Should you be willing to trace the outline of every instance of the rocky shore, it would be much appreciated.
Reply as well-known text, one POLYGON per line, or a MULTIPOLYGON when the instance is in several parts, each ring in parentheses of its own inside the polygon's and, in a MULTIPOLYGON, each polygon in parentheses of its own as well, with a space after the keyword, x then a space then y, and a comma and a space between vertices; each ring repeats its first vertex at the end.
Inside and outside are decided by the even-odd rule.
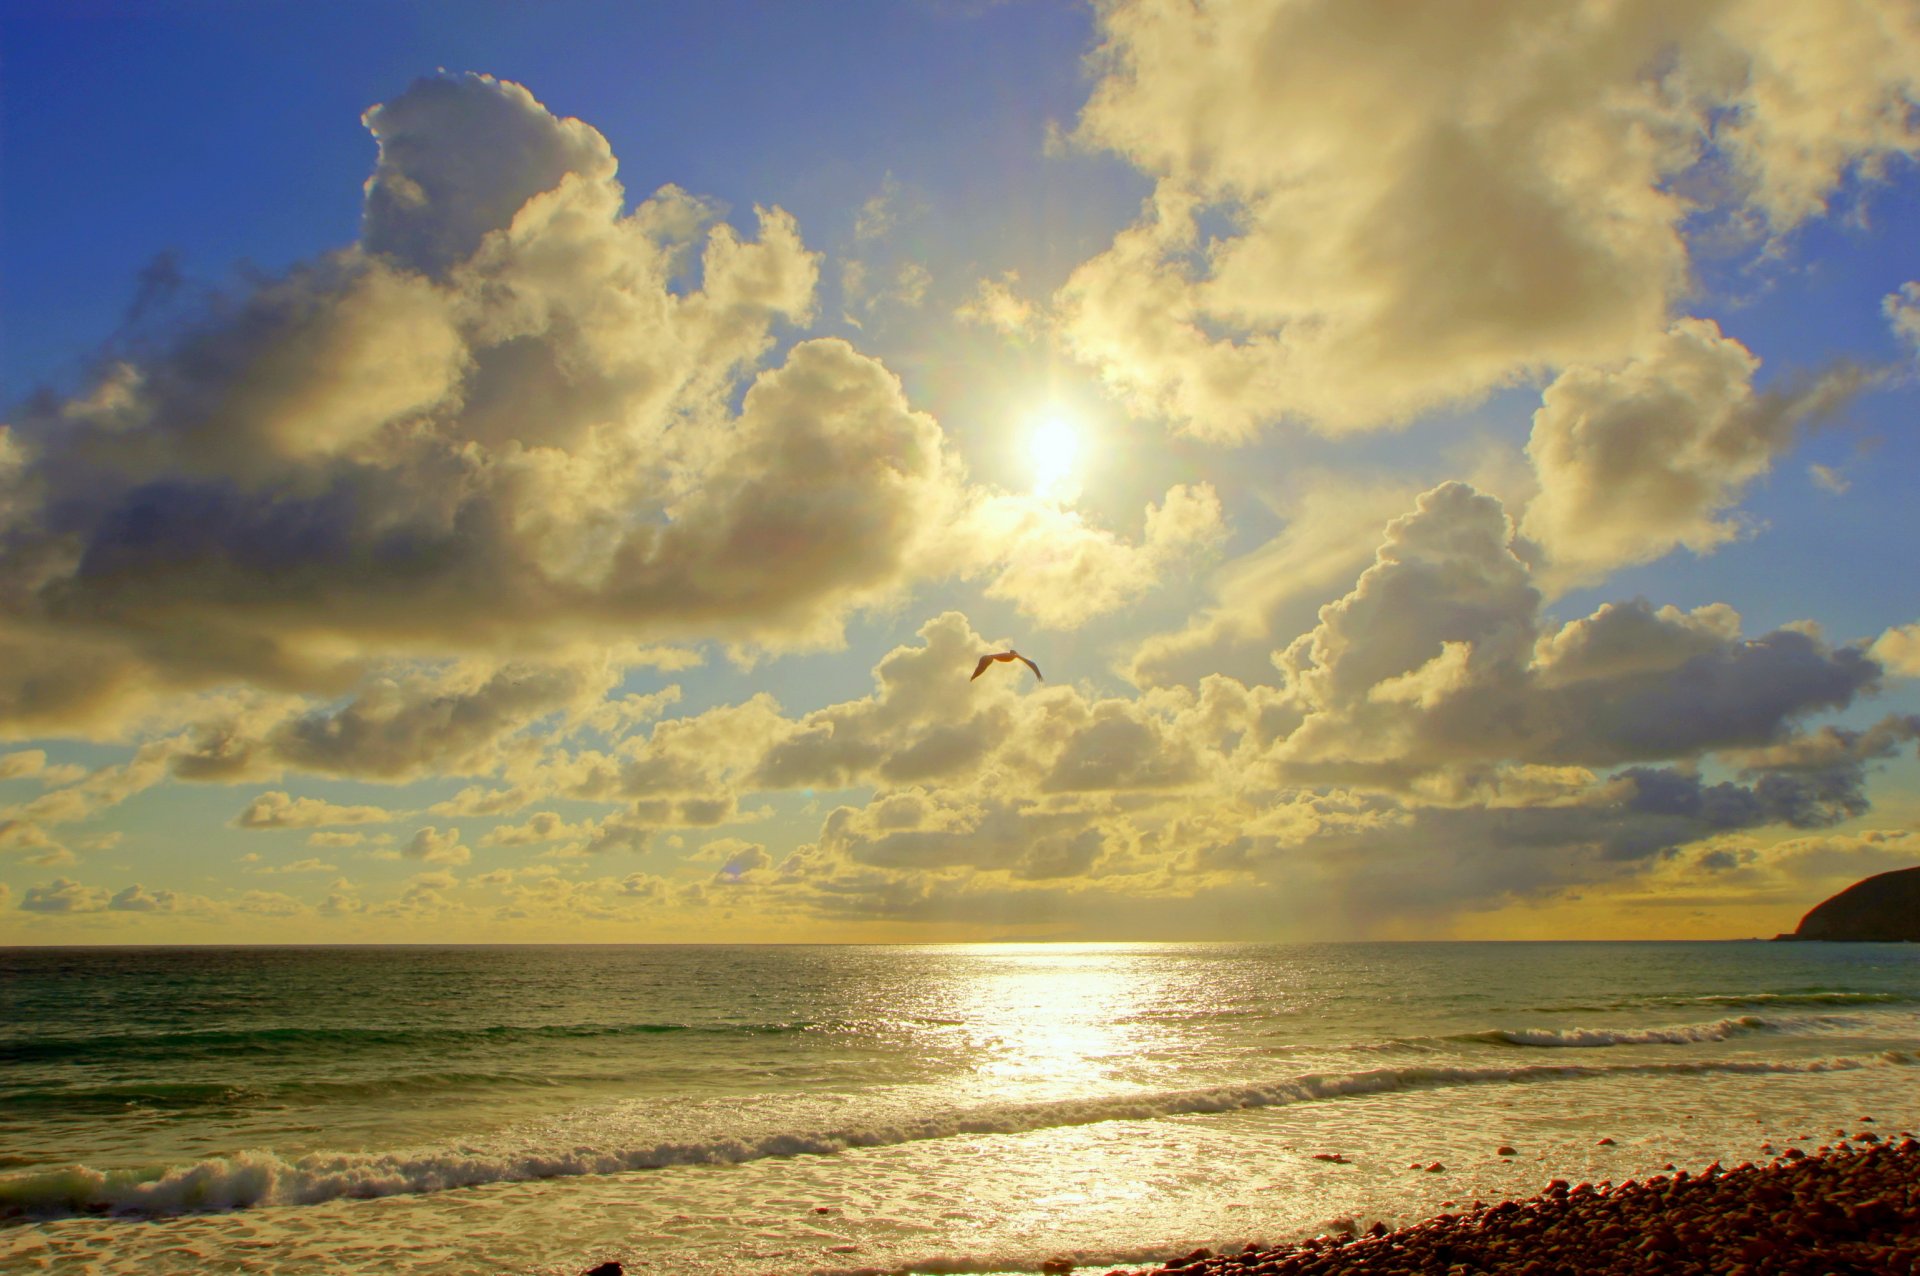
MULTIPOLYGON (((1377 1223, 1370 1233, 1329 1235, 1294 1245, 1217 1255, 1201 1250, 1149 1270, 1152 1276, 1463 1276, 1470 1273, 1535 1276, 1575 1273, 1677 1276, 1913 1276, 1920 1271, 1920 1142, 1908 1134, 1887 1142, 1865 1130, 1812 1156, 1791 1148, 1773 1162, 1661 1175, 1617 1185, 1555 1182, 1532 1200, 1484 1205, 1391 1232, 1377 1223)), ((1149 1272, 1116 1271, 1109 1276, 1149 1276, 1149 1272)))

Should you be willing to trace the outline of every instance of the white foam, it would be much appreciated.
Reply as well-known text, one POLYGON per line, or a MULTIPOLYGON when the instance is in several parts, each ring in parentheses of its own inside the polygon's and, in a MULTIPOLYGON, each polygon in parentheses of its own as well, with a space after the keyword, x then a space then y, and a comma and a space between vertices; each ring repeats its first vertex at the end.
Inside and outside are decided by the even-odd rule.
POLYGON ((1742 1016, 1707 1023, 1645 1028, 1543 1028, 1494 1030, 1489 1036, 1515 1045, 1554 1048, 1600 1048, 1624 1045, 1693 1044, 1725 1040, 1733 1036, 1782 1026, 1754 1016, 1742 1016))
POLYGON ((1089 1123, 1235 1111, 1416 1088, 1561 1080, 1631 1074, 1810 1073, 1913 1064, 1915 1056, 1895 1051, 1871 1059, 1839 1058, 1794 1062, 1748 1060, 1473 1067, 1411 1066, 1332 1074, 1308 1074, 1270 1082, 1176 1091, 1145 1091, 1049 1102, 987 1105, 818 1131, 789 1131, 609 1148, 586 1147, 499 1150, 437 1149, 415 1153, 315 1154, 288 1160, 268 1151, 251 1151, 164 1169, 101 1171, 82 1166, 0 1179, 0 1216, 50 1217, 93 1212, 146 1217, 434 1192, 493 1183, 604 1174, 680 1165, 725 1164, 809 1154, 821 1155, 968 1134, 1014 1134, 1089 1123))

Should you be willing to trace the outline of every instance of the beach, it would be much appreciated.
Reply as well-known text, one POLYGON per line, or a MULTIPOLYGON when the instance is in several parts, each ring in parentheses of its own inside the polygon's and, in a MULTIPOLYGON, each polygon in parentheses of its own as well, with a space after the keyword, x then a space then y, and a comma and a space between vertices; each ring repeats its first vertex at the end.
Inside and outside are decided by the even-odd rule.
POLYGON ((1653 1176, 1643 1181, 1593 1184, 1556 1180, 1535 1197, 1447 1213, 1396 1231, 1377 1224, 1362 1234, 1338 1231, 1297 1244, 1268 1248, 1252 1242, 1233 1255, 1196 1251, 1149 1270, 1157 1276, 1397 1276, 1405 1274, 1494 1272, 1519 1276, 1574 1272, 1606 1276, 1760 1276, 1764 1273, 1811 1273, 1905 1276, 1920 1270, 1920 1143, 1905 1131, 1889 1142, 1867 1129, 1850 1142, 1809 1155, 1792 1148, 1773 1161, 1653 1176))
MULTIPOLYGON (((1096 945, 4 951, 6 1014, 0 1026, 0 1270, 140 1276, 376 1270, 396 1276, 575 1276, 603 1263, 672 1276, 853 1276, 1148 1271, 1202 1249, 1228 1256, 1257 1241, 1259 1265, 1402 1261, 1418 1247, 1547 1262, 1594 1217, 1652 1199, 1702 1203, 1776 1157, 1820 1167, 1913 1162, 1873 1150, 1920 1127, 1920 950, 1900 945, 1640 944, 1096 945), (1568 1189, 1503 1213, 1558 1178, 1568 1189)), ((1820 1181, 1776 1209, 1815 1221, 1820 1181)), ((1717 1254, 1734 1222, 1704 1228, 1717 1254)))

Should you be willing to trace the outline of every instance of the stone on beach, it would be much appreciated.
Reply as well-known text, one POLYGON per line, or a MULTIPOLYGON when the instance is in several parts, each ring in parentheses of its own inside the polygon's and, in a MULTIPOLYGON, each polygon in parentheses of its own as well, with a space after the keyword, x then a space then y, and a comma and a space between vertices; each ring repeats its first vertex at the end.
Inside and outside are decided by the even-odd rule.
POLYGON ((1392 1233, 1377 1222, 1361 1238, 1322 1238, 1245 1254, 1201 1257, 1200 1250, 1156 1270, 1186 1276, 1411 1276, 1415 1273, 1508 1273, 1531 1276, 1576 1272, 1598 1276, 1761 1276, 1773 1273, 1920 1273, 1920 1143, 1907 1138, 1818 1157, 1783 1157, 1776 1162, 1722 1169, 1717 1162, 1696 1176, 1683 1171, 1615 1185, 1552 1181, 1541 1196, 1433 1218, 1392 1233))

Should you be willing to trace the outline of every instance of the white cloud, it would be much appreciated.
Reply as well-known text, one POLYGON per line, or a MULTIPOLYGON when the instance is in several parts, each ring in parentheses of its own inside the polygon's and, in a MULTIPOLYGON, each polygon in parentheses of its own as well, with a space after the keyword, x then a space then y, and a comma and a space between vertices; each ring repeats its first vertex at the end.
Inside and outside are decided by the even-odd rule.
POLYGON ((462 865, 471 861, 471 850, 460 842, 460 829, 450 828, 443 832, 436 826, 424 826, 417 831, 401 852, 405 857, 433 864, 462 865))
POLYGON ((1563 366, 1615 361, 1668 324, 1691 279, 1684 219, 1756 214, 1781 233, 1820 212, 1841 182, 1920 149, 1919 26, 1902 0, 1858 0, 1809 12, 1787 0, 1737 0, 1720 6, 1588 5, 1511 0, 1480 6, 1469 22, 1450 9, 1371 0, 1324 3, 1254 0, 1197 7, 1174 0, 1128 0, 1100 8, 1099 77, 1076 132, 1081 144, 1115 150, 1157 183, 1147 214, 1074 272, 1056 298, 1064 341, 1134 405, 1201 437, 1241 441, 1282 417, 1337 431, 1389 423, 1563 366))
POLYGON ((1017 292, 1020 280, 1018 271, 1008 270, 998 277, 980 279, 971 298, 953 312, 955 317, 963 322, 993 329, 1013 342, 1022 343, 1032 337, 1038 318, 1035 304, 1017 292))
MULTIPOLYGON (((19 730, 107 728, 171 688, 254 681, 329 696, 348 690, 370 666, 467 651, 504 671, 507 651, 713 635, 776 647, 833 642, 848 612, 889 598, 928 567, 921 532, 956 500, 958 476, 936 423, 908 407, 896 378, 840 341, 803 342, 748 387, 736 416, 729 405, 781 323, 809 317, 818 265, 785 212, 762 210, 758 240, 748 240, 671 187, 627 213, 604 138, 579 121, 554 119, 520 87, 472 76, 426 80, 368 117, 383 150, 368 196, 363 243, 273 280, 139 364, 113 372, 114 395, 31 409, 11 424, 1 499, 7 587, 23 603, 0 629, 0 720, 19 730), (686 292, 668 283, 687 250, 699 253, 698 287, 686 292), (85 519, 55 535, 43 518, 56 505, 85 519)), ((333 743, 290 727, 278 743, 297 765, 328 764, 333 743)))
POLYGON ((367 805, 343 806, 312 797, 294 798, 285 791, 268 791, 256 796, 232 821, 236 827, 255 829, 317 828, 328 826, 391 822, 396 816, 382 808, 367 805))
POLYGON ((1527 449, 1541 484, 1525 515, 1522 530, 1545 548, 1561 577, 1591 579, 1620 566, 1657 558, 1679 545, 1703 554, 1741 534, 1741 525, 1725 515, 1749 482, 1765 473, 1806 423, 1829 413, 1859 385, 1859 374, 1843 370, 1786 392, 1756 394, 1751 387, 1758 360, 1708 320, 1684 320, 1623 363, 1605 367, 1578 366, 1567 369, 1544 392, 1527 449))
POLYGON ((957 554, 973 558, 972 574, 992 573, 984 592, 1009 602, 1042 627, 1071 629, 1126 605, 1152 589, 1170 572, 1190 573, 1209 559, 1226 532, 1220 501, 1212 485, 1203 483, 1171 487, 1160 504, 1147 506, 1141 542, 1134 544, 1088 522, 1080 512, 1034 496, 1000 494, 985 498, 968 510, 953 533, 957 554))
POLYGON ((1901 677, 1920 678, 1920 622, 1889 628, 1875 640, 1870 649, 1870 654, 1883 665, 1887 672, 1901 677))
POLYGON ((1883 298, 1882 308, 1895 335, 1920 357, 1920 282, 1906 282, 1897 291, 1883 298))

